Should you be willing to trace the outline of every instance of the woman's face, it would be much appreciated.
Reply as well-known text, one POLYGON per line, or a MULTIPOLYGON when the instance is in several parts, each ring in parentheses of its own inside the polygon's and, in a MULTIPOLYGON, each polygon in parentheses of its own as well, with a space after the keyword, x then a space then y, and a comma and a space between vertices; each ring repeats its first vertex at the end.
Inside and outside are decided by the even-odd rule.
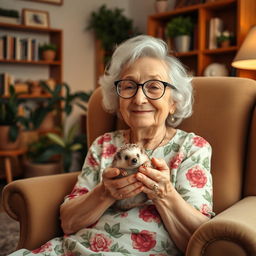
MULTIPOLYGON (((146 97, 143 92, 140 86, 136 95, 132 98, 128 99, 124 99, 119 96, 119 109, 122 116, 125 122, 132 128, 141 128, 158 127, 164 125, 167 118, 169 114, 174 112, 175 108, 175 104, 171 98, 171 91, 169 87, 167 87, 164 95, 160 99, 156 100, 152 100, 146 97)), ((132 80, 138 83, 143 83, 146 81, 154 79, 163 81, 171 83, 171 82, 168 78, 167 72, 167 68, 166 64, 162 61, 154 58, 148 57, 142 57, 135 62, 131 65, 125 68, 121 74, 121 79, 127 79, 132 80)))

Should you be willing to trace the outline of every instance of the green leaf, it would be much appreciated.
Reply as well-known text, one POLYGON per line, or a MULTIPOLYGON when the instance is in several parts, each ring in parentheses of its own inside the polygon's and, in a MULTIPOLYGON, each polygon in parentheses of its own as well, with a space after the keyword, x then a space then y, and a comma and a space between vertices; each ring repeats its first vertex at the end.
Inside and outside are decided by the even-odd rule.
POLYGON ((207 158, 204 158, 202 165, 207 169, 205 170, 210 170, 210 161, 209 157, 205 157, 207 158))
POLYGON ((70 150, 75 151, 82 149, 82 144, 77 143, 75 144, 70 147, 70 150))
POLYGON ((65 147, 65 144, 63 140, 59 135, 52 133, 47 133, 46 136, 55 143, 63 147, 65 147))
POLYGON ((71 242, 68 249, 71 251, 73 251, 74 250, 76 246, 76 242, 72 241, 74 242, 71 242))
POLYGON ((70 129, 69 129, 66 137, 67 137, 66 139, 66 143, 69 144, 73 141, 76 134, 78 130, 78 126, 75 124, 73 125, 72 125, 70 129))
POLYGON ((173 148, 171 149, 175 152, 178 152, 180 148, 180 145, 176 143, 173 143, 171 147, 173 148))
POLYGON ((12 125, 11 127, 10 125, 9 134, 9 138, 11 142, 12 140, 12 142, 16 141, 19 134, 19 129, 17 125, 12 125))
POLYGON ((107 233, 111 233, 111 228, 109 224, 107 223, 105 223, 104 228, 107 233))
POLYGON ((202 196, 210 203, 212 203, 212 197, 210 193, 206 190, 204 195, 202 196))
POLYGON ((139 230, 137 229, 130 229, 131 232, 135 234, 138 234, 139 232, 139 230))
POLYGON ((184 188, 178 187, 177 190, 180 195, 183 195, 191 191, 189 191, 189 190, 184 188))

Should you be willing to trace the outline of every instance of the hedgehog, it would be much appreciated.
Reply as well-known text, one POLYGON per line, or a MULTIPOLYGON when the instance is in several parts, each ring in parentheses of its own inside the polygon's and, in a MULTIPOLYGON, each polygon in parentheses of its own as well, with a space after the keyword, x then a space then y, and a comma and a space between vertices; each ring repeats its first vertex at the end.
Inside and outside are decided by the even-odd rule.
MULTIPOLYGON (((138 172, 138 168, 142 165, 151 167, 151 161, 147 154, 146 154, 145 150, 136 144, 127 144, 123 146, 116 152, 111 167, 119 168, 120 172, 120 174, 115 178, 119 178, 121 177, 130 175, 135 173, 138 172)), ((142 192, 137 195, 133 197, 124 199, 118 200, 114 203, 113 207, 122 210, 127 210, 137 206, 143 205, 148 199, 146 194, 142 192)))

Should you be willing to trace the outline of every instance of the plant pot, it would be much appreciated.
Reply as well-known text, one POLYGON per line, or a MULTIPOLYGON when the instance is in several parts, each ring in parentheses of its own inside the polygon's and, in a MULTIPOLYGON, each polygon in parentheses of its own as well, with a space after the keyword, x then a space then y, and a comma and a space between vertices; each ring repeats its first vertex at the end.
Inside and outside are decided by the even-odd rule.
POLYGON ((176 51, 179 52, 186 52, 190 50, 190 45, 191 37, 188 35, 180 35, 182 36, 178 36, 174 38, 174 42, 176 51))
POLYGON ((42 56, 43 60, 48 61, 52 61, 54 60, 56 56, 56 52, 52 50, 46 50, 42 52, 42 56))
POLYGON ((0 150, 12 150, 16 149, 20 147, 21 138, 20 133, 18 136, 16 140, 16 141, 13 142, 9 140, 9 134, 10 126, 6 126, 8 125, 4 126, 0 126, 0 150))
POLYGON ((230 45, 230 40, 226 40, 222 42, 221 43, 221 47, 223 48, 231 46, 230 45))
POLYGON ((159 13, 167 11, 168 3, 168 1, 167 0, 164 0, 160 1, 156 1, 155 4, 155 10, 158 14, 159 13))
POLYGON ((24 176, 25 178, 41 176, 58 174, 62 172, 62 167, 60 162, 44 163, 45 164, 34 163, 25 158, 24 160, 23 158, 24 176))

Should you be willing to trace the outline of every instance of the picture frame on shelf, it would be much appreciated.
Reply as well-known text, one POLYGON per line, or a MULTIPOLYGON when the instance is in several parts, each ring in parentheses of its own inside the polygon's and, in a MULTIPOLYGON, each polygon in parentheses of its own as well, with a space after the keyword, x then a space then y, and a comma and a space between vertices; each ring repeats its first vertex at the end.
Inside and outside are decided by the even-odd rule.
POLYGON ((28 9, 23 9, 22 12, 23 24, 27 26, 31 26, 43 28, 47 28, 50 26, 49 17, 49 12, 40 10, 28 9))
POLYGON ((63 4, 63 0, 28 0, 26 1, 31 1, 36 2, 49 4, 58 5, 62 5, 63 4))

